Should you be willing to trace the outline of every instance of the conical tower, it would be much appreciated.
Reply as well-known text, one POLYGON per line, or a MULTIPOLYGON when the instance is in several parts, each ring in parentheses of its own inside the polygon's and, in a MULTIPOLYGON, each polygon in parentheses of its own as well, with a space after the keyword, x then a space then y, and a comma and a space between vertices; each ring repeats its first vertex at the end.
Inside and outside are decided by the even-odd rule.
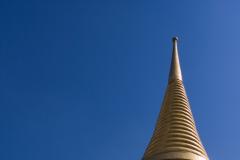
POLYGON ((161 109, 152 138, 143 156, 143 160, 208 160, 207 154, 202 144, 197 131, 189 103, 183 83, 182 78, 181 70, 179 61, 177 45, 178 38, 174 36, 173 41, 173 49, 171 65, 168 84, 165 94, 161 109))

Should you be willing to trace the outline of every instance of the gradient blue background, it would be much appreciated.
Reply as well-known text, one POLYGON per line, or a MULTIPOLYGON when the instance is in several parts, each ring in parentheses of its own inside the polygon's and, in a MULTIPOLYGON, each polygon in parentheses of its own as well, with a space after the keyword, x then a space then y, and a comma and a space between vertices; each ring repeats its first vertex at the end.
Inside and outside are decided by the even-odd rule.
POLYGON ((37 1, 24 0, 20 1, 2 0, 0 4, 0 149, 0 160, 139 160, 142 156, 146 146, 150 140, 167 82, 172 47, 171 37, 176 35, 180 37, 179 48, 185 86, 191 103, 192 109, 201 137, 209 156, 213 160, 235 160, 240 148, 240 107, 239 103, 240 95, 240 2, 218 0, 214 1, 167 0, 163 1, 86 1, 65 1, 61 0, 37 1))

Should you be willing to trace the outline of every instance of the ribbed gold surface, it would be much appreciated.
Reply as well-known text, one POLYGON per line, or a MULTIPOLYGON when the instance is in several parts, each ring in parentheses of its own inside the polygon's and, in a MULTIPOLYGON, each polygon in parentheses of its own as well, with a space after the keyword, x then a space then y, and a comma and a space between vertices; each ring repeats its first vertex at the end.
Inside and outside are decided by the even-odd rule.
POLYGON ((196 129, 195 124, 187 97, 184 86, 181 80, 176 79, 169 82, 165 95, 161 110, 153 135, 144 155, 143 160, 157 160, 166 159, 171 160, 175 159, 198 160, 207 160, 208 158, 200 139, 198 133, 196 129))

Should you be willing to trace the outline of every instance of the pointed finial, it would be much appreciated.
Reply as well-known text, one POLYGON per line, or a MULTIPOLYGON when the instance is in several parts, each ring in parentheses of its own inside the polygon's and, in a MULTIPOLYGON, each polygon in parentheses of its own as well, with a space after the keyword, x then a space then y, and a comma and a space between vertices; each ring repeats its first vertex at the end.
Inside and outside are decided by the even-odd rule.
POLYGON ((173 42, 177 42, 178 41, 178 37, 173 37, 172 40, 173 42))
POLYGON ((178 51, 177 47, 178 37, 173 37, 172 39, 173 43, 173 47, 172 56, 171 66, 169 76, 169 82, 173 80, 177 80, 177 79, 182 81, 182 77, 180 64, 179 60, 178 51))

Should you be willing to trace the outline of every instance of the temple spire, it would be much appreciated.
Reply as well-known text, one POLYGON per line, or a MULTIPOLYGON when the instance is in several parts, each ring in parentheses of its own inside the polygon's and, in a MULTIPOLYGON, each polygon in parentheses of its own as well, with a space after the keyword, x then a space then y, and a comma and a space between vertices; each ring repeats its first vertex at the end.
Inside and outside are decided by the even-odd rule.
POLYGON ((182 81, 182 76, 180 64, 179 59, 178 52, 177 43, 178 39, 177 37, 173 37, 172 39, 173 43, 173 47, 172 56, 171 66, 169 76, 169 82, 171 82, 173 80, 177 80, 177 79, 182 81))
POLYGON ((163 101, 160 113, 151 139, 146 149, 142 160, 209 160, 208 156, 206 152, 199 136, 191 110, 191 107, 183 84, 180 66, 177 47, 177 37, 173 37, 173 49, 171 67, 169 76, 169 80, 163 101))

